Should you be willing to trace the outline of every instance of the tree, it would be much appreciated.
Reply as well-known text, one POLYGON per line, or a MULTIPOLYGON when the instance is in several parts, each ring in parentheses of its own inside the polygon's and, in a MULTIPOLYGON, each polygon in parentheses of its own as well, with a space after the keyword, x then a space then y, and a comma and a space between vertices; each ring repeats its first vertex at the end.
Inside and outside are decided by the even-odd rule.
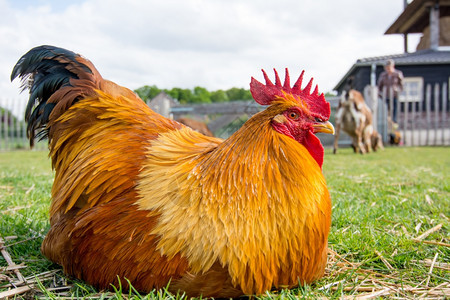
POLYGON ((193 95, 191 90, 189 89, 178 89, 178 94, 179 94, 177 99, 178 99, 180 103, 184 104, 188 103, 192 103, 192 101, 193 95))
POLYGON ((239 100, 248 100, 252 99, 252 97, 250 91, 242 88, 235 88, 235 87, 226 91, 227 96, 230 101, 239 100))
POLYGON ((210 92, 205 88, 197 86, 197 87, 194 88, 193 92, 193 96, 191 100, 192 102, 190 103, 211 103, 210 94, 210 92))
POLYGON ((224 102, 229 101, 229 99, 225 91, 221 90, 216 90, 218 91, 211 92, 211 101, 214 102, 224 102))
POLYGON ((181 89, 179 88, 173 88, 169 90, 167 89, 165 89, 164 92, 168 95, 174 99, 175 99, 179 100, 180 98, 179 93, 180 95, 180 91, 181 89))
POLYGON ((243 88, 232 88, 225 91, 223 90, 219 90, 211 92, 203 87, 197 86, 193 89, 184 89, 175 87, 171 89, 160 90, 156 85, 146 85, 135 90, 136 93, 146 102, 152 99, 162 91, 163 91, 173 98, 178 100, 181 104, 192 103, 200 103, 223 102, 239 100, 251 100, 252 98, 250 91, 243 88))
POLYGON ((145 86, 139 88, 135 90, 135 91, 144 102, 150 101, 151 100, 158 95, 161 91, 161 89, 160 89, 154 85, 150 86, 149 85, 145 85, 145 86))

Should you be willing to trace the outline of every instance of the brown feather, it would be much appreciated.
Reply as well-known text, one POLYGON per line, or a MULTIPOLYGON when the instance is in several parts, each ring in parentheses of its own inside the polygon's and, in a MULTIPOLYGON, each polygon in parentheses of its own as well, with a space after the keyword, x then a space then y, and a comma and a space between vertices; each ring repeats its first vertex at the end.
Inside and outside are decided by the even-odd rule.
MULTIPOLYGON (((169 290, 176 293, 180 290, 190 296, 219 297, 237 297, 243 294, 262 294, 267 290, 311 282, 323 276, 326 261, 327 239, 331 222, 331 202, 321 168, 305 147, 294 139, 274 130, 271 122, 287 109, 301 105, 303 100, 288 94, 288 88, 264 111, 255 115, 227 140, 208 137, 155 113, 131 91, 102 78, 91 62, 71 52, 44 46, 37 58, 55 60, 72 73, 69 84, 58 86, 47 101, 54 105, 47 124, 50 152, 55 173, 50 212, 50 229, 42 245, 42 252, 51 260, 62 265, 66 273, 102 289, 121 283, 127 289, 127 278, 137 290, 145 292, 170 285, 169 290), (46 58, 47 53, 67 53, 46 58)), ((277 75, 275 87, 282 86, 277 75)))

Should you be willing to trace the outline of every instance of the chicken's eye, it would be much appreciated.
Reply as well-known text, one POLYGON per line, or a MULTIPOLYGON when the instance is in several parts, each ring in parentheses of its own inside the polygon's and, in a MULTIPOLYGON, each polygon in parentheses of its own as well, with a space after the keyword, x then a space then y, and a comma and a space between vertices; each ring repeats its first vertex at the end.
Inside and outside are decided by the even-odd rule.
POLYGON ((294 112, 289 112, 288 114, 289 118, 293 120, 297 120, 299 117, 298 113, 294 112))
POLYGON ((315 121, 318 122, 323 122, 323 120, 321 118, 317 117, 315 117, 315 121))

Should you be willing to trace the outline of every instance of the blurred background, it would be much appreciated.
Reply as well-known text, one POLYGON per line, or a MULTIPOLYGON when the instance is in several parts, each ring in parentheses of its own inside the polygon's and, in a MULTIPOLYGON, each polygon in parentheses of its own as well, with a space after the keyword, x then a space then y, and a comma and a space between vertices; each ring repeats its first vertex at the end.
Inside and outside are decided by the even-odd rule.
MULTIPOLYGON (((281 75, 287 66, 295 79, 304 69, 306 81, 311 77, 331 103, 334 113, 349 77, 355 78, 355 88, 366 95, 366 101, 371 107, 380 99, 367 99, 367 86, 373 86, 382 70, 386 59, 393 58, 398 69, 402 70, 409 81, 400 102, 400 128, 403 132, 403 144, 417 144, 414 139, 425 144, 447 144, 448 85, 450 74, 450 60, 448 34, 449 7, 446 1, 401 0, 361 1, 353 0, 331 1, 322 0, 312 1, 281 0, 277 2, 200 0, 174 1, 121 1, 91 0, 87 1, 25 0, 0 0, 0 149, 26 148, 23 114, 27 94, 19 94, 20 82, 10 83, 9 76, 14 65, 23 54, 33 47, 48 44, 66 48, 83 55, 93 62, 103 77, 136 91, 152 108, 169 117, 178 118, 186 117, 205 124, 215 136, 227 137, 250 116, 261 108, 254 105, 248 92, 250 77, 263 80, 260 69, 266 69, 273 79, 272 68, 277 68, 281 75), (431 126, 425 141, 426 131, 414 133, 412 120, 421 119, 419 129, 424 130, 431 126), (431 85, 430 99, 427 105, 427 85, 431 85), (432 24, 437 24, 438 29, 436 45, 436 33, 432 24)), ((378 128, 387 142, 389 132, 385 123, 389 113, 380 105, 378 128)), ((344 133, 340 141, 344 145, 351 143, 344 133)), ((325 140, 326 147, 332 142, 325 140)))

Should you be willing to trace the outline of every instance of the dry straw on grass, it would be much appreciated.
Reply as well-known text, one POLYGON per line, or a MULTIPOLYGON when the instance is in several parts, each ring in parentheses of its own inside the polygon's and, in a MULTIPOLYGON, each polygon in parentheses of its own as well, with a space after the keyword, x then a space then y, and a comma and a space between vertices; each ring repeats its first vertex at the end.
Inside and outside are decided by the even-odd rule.
MULTIPOLYGON (((429 268, 428 277, 417 283, 407 279, 400 279, 399 272, 375 249, 376 254, 385 265, 387 271, 382 273, 374 270, 364 268, 363 263, 350 261, 333 250, 329 248, 329 258, 325 276, 331 280, 340 276, 345 278, 325 285, 317 289, 319 293, 341 291, 341 299, 373 299, 381 297, 386 297, 390 299, 442 299, 450 296, 450 282, 445 282, 435 286, 430 285, 430 278, 434 268, 450 271, 450 264, 437 262, 438 254, 431 260, 411 261, 429 268)), ((71 297, 70 290, 72 286, 67 284, 59 269, 24 278, 20 271, 27 265, 13 263, 4 242, 0 237, 0 251, 9 265, 0 269, 0 288, 9 289, 0 293, 0 299, 12 299, 20 295, 28 298, 32 296, 44 299, 43 292, 39 286, 45 286, 46 292, 51 292, 62 299, 71 297)))
MULTIPOLYGON (((406 279, 401 279, 398 270, 394 269, 378 251, 374 251, 380 259, 386 266, 388 272, 381 273, 370 269, 365 269, 361 263, 350 262, 334 251, 329 248, 329 262, 326 271, 326 277, 335 278, 340 274, 345 274, 352 273, 351 280, 342 280, 328 284, 320 289, 324 290, 328 289, 337 290, 341 290, 350 294, 344 295, 340 299, 374 299, 380 297, 388 297, 391 299, 408 299, 412 298, 435 299, 442 299, 450 296, 450 282, 446 282, 435 286, 429 286, 429 279, 433 269, 436 265, 435 258, 432 263, 428 260, 416 262, 430 267, 427 279, 422 283, 413 282, 406 279)), ((448 264, 439 264, 444 268, 448 268, 448 264)))

